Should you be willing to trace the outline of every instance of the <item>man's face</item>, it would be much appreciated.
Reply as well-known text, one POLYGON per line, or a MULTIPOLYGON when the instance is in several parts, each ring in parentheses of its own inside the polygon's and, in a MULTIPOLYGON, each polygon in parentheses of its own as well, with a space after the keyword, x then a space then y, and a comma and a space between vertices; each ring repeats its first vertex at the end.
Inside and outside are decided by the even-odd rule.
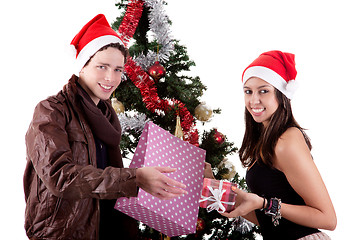
POLYGON ((120 83, 124 67, 124 57, 121 51, 116 48, 110 47, 102 51, 97 52, 92 58, 88 64, 81 69, 79 76, 79 83, 85 90, 89 95, 96 105, 99 103, 100 99, 103 100, 109 99, 111 95, 120 83))

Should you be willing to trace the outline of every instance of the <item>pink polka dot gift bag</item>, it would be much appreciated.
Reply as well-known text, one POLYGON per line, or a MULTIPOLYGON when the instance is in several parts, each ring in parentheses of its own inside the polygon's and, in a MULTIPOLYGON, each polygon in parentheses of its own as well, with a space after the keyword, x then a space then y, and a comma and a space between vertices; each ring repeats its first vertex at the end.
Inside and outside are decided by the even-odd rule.
POLYGON ((191 234, 196 232, 196 226, 199 208, 199 201, 202 189, 205 157, 206 151, 176 137, 152 122, 148 122, 145 126, 133 157, 130 168, 139 168, 145 166, 167 166, 177 168, 176 172, 167 174, 169 177, 186 185, 188 193, 180 197, 170 200, 161 200, 140 189, 137 197, 123 197, 118 199, 115 206, 116 209, 132 217, 170 237, 191 234))

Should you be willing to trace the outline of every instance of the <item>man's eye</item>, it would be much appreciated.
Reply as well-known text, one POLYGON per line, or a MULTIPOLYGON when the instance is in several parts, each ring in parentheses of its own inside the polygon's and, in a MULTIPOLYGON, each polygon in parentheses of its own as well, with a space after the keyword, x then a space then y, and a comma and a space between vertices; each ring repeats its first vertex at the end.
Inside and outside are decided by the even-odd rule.
POLYGON ((105 69, 106 67, 102 65, 99 65, 98 68, 101 69, 105 69))

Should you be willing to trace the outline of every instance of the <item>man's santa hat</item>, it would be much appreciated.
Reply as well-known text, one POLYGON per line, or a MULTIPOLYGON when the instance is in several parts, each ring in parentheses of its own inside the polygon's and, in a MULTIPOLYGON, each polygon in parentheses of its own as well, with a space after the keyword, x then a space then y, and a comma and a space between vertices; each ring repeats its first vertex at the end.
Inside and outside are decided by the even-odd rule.
POLYGON ((76 64, 75 75, 78 75, 81 70, 89 59, 101 48, 111 43, 119 43, 123 44, 119 36, 110 26, 108 22, 103 14, 99 14, 89 21, 72 40, 71 45, 76 53, 76 64))
POLYGON ((244 85, 248 79, 252 77, 257 77, 267 82, 283 93, 287 98, 291 99, 296 89, 297 84, 295 80, 297 73, 295 66, 295 54, 287 53, 279 51, 270 51, 262 54, 256 59, 244 70, 242 80, 244 85))

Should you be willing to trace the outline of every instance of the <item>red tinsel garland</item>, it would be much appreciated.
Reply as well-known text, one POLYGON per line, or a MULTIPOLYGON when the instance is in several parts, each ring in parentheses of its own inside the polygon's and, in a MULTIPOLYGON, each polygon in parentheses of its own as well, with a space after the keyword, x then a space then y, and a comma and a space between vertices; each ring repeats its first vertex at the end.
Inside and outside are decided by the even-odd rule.
POLYGON ((127 46, 127 45, 133 36, 136 30, 137 26, 142 14, 144 1, 140 0, 133 0, 128 4, 126 12, 124 17, 119 27, 119 35, 125 46, 127 46))
MULTIPOLYGON (((195 129, 195 122, 193 117, 183 103, 175 99, 166 100, 159 98, 155 84, 144 70, 134 62, 130 56, 125 66, 125 71, 127 75, 135 85, 140 90, 142 97, 147 109, 148 109, 152 112, 162 112, 166 113, 172 109, 177 109, 179 115, 181 120, 181 124, 184 134, 184 140, 189 142, 194 145, 199 146, 199 137, 197 129, 195 129)), ((141 0, 134 0, 128 4, 126 13, 119 28, 119 33, 122 40, 126 46, 134 34, 142 14, 143 6, 144 2, 141 0)))
POLYGON ((180 117, 181 121, 181 126, 183 130, 184 134, 184 140, 189 141, 190 143, 198 146, 198 131, 194 129, 195 125, 194 118, 187 109, 185 105, 180 100, 172 99, 166 100, 159 98, 156 87, 154 82, 144 70, 134 62, 132 58, 128 58, 125 68, 125 71, 127 75, 132 81, 136 87, 140 90, 143 100, 147 109, 148 109, 152 112, 160 111, 165 113, 171 110, 176 108, 180 117))

